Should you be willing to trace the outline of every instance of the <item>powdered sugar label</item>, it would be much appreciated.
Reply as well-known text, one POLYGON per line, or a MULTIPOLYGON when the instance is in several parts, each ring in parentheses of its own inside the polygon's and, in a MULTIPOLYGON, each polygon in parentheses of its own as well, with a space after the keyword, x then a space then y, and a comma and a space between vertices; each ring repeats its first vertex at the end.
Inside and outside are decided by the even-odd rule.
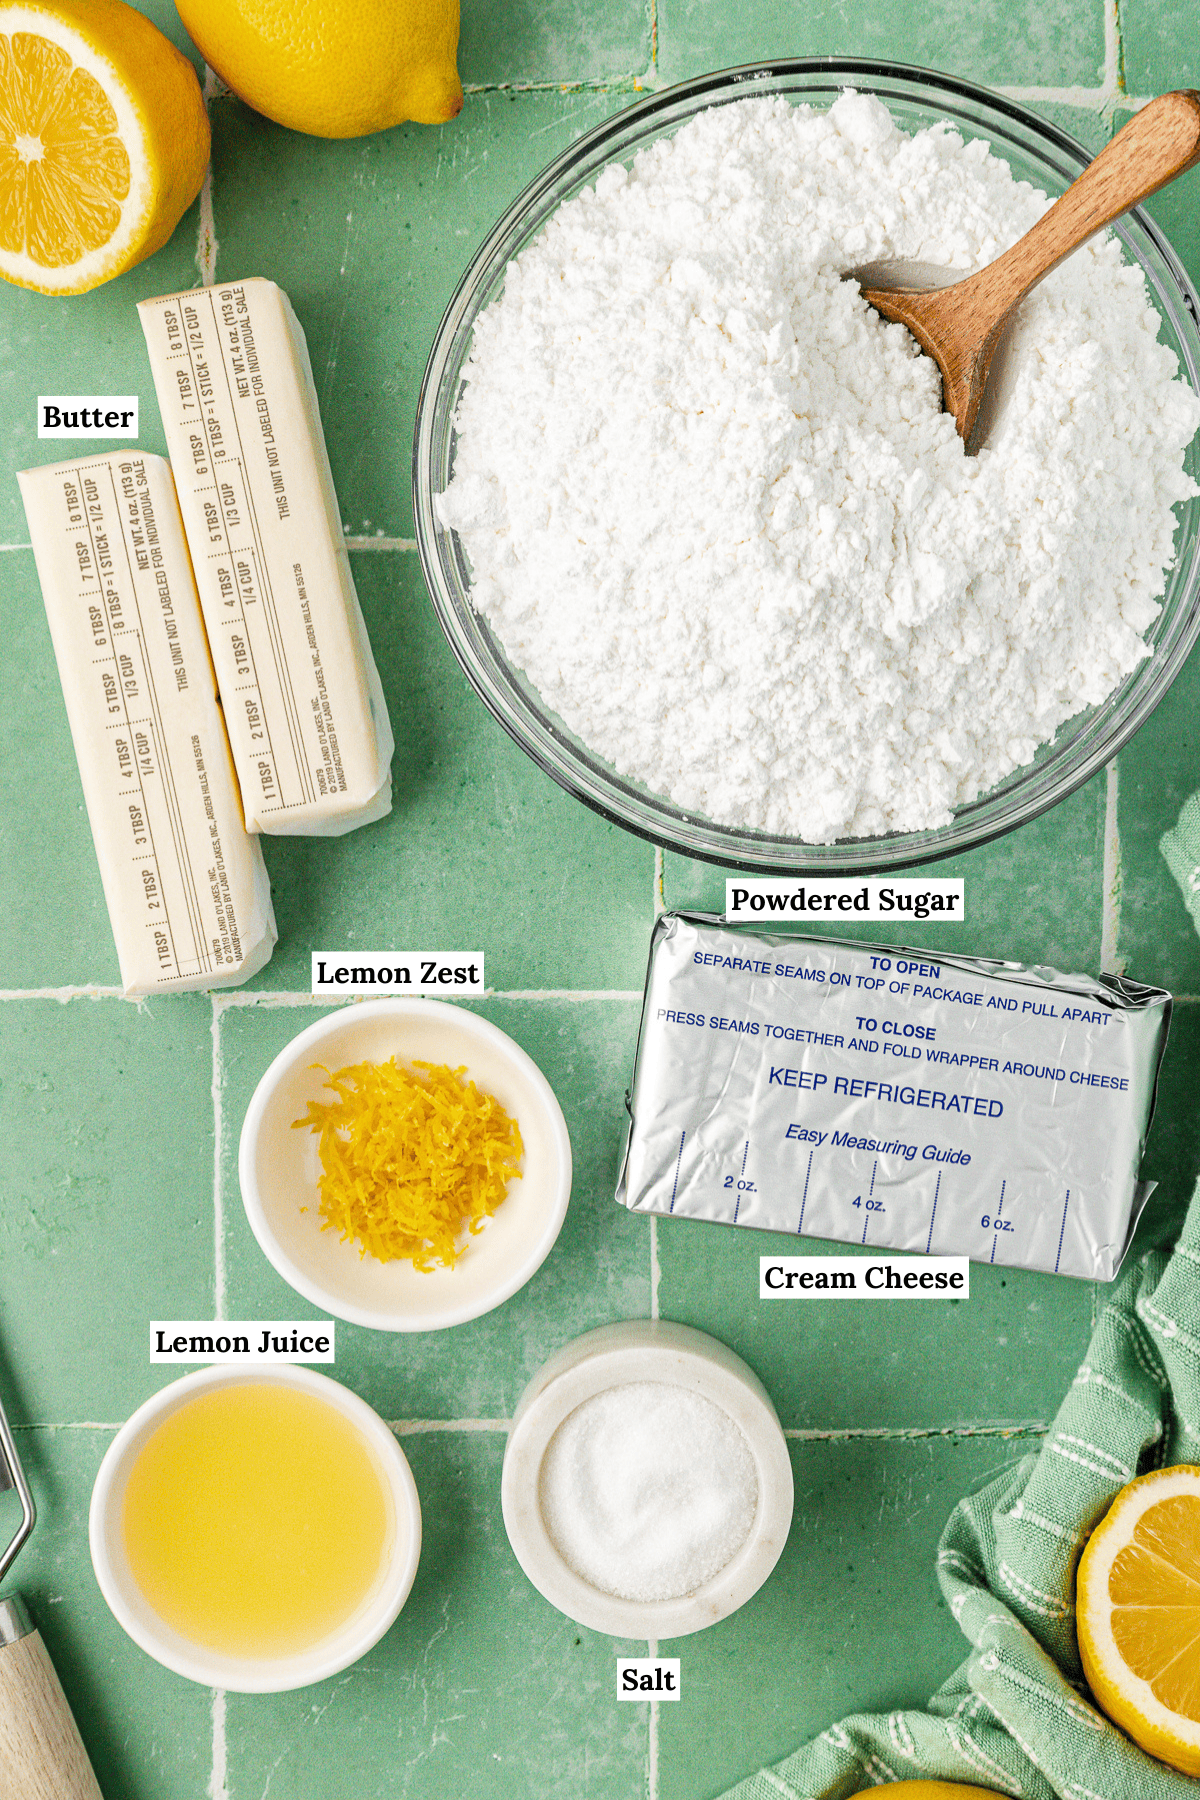
POLYGON ((961 879, 794 879, 741 878, 726 881, 726 920, 731 921, 813 917, 902 920, 935 918, 942 923, 961 921, 965 916, 965 882, 961 879))

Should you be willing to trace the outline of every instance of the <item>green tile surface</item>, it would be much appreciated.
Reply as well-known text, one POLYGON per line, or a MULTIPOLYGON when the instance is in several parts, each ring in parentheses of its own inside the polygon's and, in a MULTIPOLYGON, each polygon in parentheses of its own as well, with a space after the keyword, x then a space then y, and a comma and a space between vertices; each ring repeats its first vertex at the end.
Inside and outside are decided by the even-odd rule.
POLYGON ((483 949, 488 984, 499 989, 640 989, 653 901, 654 850, 582 807, 541 774, 491 719, 459 671, 433 611, 414 555, 366 552, 353 557, 355 577, 388 698, 397 750, 393 763, 394 809, 384 821, 336 840, 281 838, 264 841, 281 940, 259 984, 299 990, 309 987, 311 949, 417 947, 438 950, 483 949))
POLYGON ((715 68, 785 57, 830 56, 876 57, 962 75, 988 86, 1094 86, 1100 79, 1104 58, 1103 17, 1100 6, 1044 5, 1037 0, 1019 0, 1002 11, 989 0, 965 7, 943 0, 916 9, 901 1, 823 0, 811 5, 797 0, 754 0, 736 7, 709 4, 704 0, 658 0, 658 67, 671 82, 715 68))
MULTIPOLYGON (((657 904, 719 911, 726 872, 641 843, 578 804, 535 768, 487 715, 445 645, 412 548, 411 445, 417 395, 434 330, 461 274, 494 220, 547 161, 636 96, 709 69, 785 55, 895 57, 1003 88, 1095 151, 1149 94, 1199 81, 1195 6, 1175 0, 966 0, 914 9, 893 0, 515 0, 463 0, 460 66, 468 97, 458 120, 343 143, 298 137, 220 92, 211 104, 217 280, 264 273, 285 286, 307 331, 353 567, 396 730, 395 809, 386 821, 339 839, 266 841, 281 942, 266 969, 238 994, 124 1002, 14 470, 92 448, 38 443, 39 392, 138 392, 144 449, 165 448, 134 302, 200 281, 198 203, 156 257, 94 294, 66 301, 0 288, 0 629, 7 654, 5 753, 0 762, 0 1384, 39 1503, 39 1526, 16 1571, 78 1716, 106 1800, 583 1800, 707 1800, 850 1709, 918 1705, 959 1660, 963 1643, 935 1585, 932 1550, 953 1501, 1036 1444, 1080 1361, 1102 1288, 978 1265, 965 1303, 904 1307, 759 1302, 757 1262, 781 1237, 629 1215, 613 1203, 649 933, 657 904), (177 1372, 148 1363, 150 1317, 315 1317, 273 1271, 247 1227, 237 1183, 237 1142, 249 1097, 272 1056, 323 1010, 308 994, 312 950, 482 949, 490 993, 468 1004, 528 1050, 561 1097, 576 1171, 567 1224, 541 1271, 501 1309, 447 1333, 395 1337, 340 1324, 336 1375, 396 1424, 422 1499, 426 1540, 413 1596, 379 1645, 341 1677, 284 1696, 218 1696, 169 1674, 135 1648, 107 1611, 91 1573, 85 1526, 91 1483, 116 1425, 177 1372), (505 1422, 538 1364, 577 1332, 654 1311, 714 1333, 758 1371, 790 1435, 797 1515, 778 1571, 746 1607, 714 1629, 660 1648, 683 1661, 681 1705, 617 1702, 614 1655, 647 1651, 572 1625, 533 1590, 510 1552, 498 1504, 505 1422)), ((967 923, 906 931, 917 947, 981 952, 1095 971, 1104 959, 1180 995, 1143 1171, 1154 1182, 1138 1245, 1169 1240, 1200 1167, 1200 947, 1156 844, 1200 779, 1200 665, 1195 657, 1114 766, 1018 833, 925 871, 967 881, 967 923)), ((1200 280, 1200 174, 1148 205, 1193 280, 1200 280)), ((139 3, 200 68, 170 0, 139 3)))
MULTIPOLYGON (((650 1311, 649 1222, 613 1205, 625 1113, 621 1102, 639 1007, 634 1001, 508 1000, 496 998, 471 1007, 509 1034, 541 1067, 550 1069, 572 1144, 573 1186, 567 1221, 550 1256, 528 1285, 502 1307, 450 1332, 389 1335, 346 1324, 339 1327, 339 1365, 352 1385, 387 1418, 508 1418, 530 1376, 571 1337, 612 1320, 645 1315, 650 1311)), ((295 1296, 267 1261, 249 1229, 238 1195, 236 1133, 261 1072, 292 1037, 321 1015, 313 1008, 238 1007, 223 1013, 220 1023, 224 1116, 231 1122, 222 1160, 228 1317, 286 1317, 319 1316, 317 1310, 295 1296)))

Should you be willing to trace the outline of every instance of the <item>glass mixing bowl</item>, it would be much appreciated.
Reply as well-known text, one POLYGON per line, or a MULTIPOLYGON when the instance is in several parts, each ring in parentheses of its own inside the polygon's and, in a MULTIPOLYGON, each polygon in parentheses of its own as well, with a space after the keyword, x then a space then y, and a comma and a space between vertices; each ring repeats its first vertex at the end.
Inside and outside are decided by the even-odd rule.
MULTIPOLYGON (((488 623, 471 605, 471 569, 456 534, 438 523, 432 500, 450 481, 455 449, 454 420, 476 317, 503 289, 506 267, 559 207, 615 160, 628 164, 638 151, 704 109, 767 94, 828 108, 846 86, 876 95, 908 133, 947 120, 968 139, 981 137, 1018 177, 1053 195, 1062 192, 1091 160, 1083 147, 1034 113, 970 83, 936 73, 871 60, 819 58, 754 65, 701 77, 634 104, 586 135, 549 165, 504 214, 472 260, 444 315, 432 349, 419 400, 414 450, 414 501, 417 537, 424 573, 442 626, 466 675, 494 716, 541 768, 596 811, 645 838, 684 854, 764 874, 871 872, 950 855, 1008 832, 1062 800, 1113 757, 1161 701, 1200 632, 1200 499, 1177 508, 1176 557, 1157 620, 1144 635, 1152 651, 1103 703, 1068 720, 1033 761, 957 812, 950 824, 936 830, 841 840, 826 845, 714 823, 621 776, 567 728, 508 657, 488 623)), ((1200 391, 1200 299, 1162 233, 1140 209, 1115 225, 1127 259, 1140 265, 1161 320, 1160 339, 1171 347, 1192 387, 1200 391)), ((1200 436, 1186 454, 1188 471, 1200 481, 1200 436)))

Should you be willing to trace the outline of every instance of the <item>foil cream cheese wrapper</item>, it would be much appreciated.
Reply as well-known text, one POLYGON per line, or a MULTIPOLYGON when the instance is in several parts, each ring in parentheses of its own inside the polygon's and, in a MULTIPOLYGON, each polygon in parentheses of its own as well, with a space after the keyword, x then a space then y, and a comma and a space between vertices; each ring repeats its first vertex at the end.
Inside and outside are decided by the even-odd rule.
POLYGON ((1171 996, 1120 977, 1064 974, 1051 968, 814 936, 750 932, 701 915, 667 913, 654 928, 629 1107, 631 1124, 616 1197, 630 1209, 908 1251, 949 1254, 1103 1281, 1114 1279, 1151 1186, 1137 1178, 1169 1027, 1171 996))

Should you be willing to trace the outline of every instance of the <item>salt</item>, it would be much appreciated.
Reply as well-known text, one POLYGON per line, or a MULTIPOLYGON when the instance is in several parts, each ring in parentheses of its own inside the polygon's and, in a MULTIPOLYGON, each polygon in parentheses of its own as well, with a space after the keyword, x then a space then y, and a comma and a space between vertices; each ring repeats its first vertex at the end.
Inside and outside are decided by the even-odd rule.
POLYGON ((539 1506, 549 1535, 560 1556, 575 1573, 603 1593, 634 1601, 666 1601, 690 1595, 726 1567, 748 1537, 758 1504, 758 1482, 754 1458, 744 1434, 729 1415, 708 1399, 668 1382, 634 1382, 611 1387, 580 1405, 558 1426, 543 1458, 539 1479, 539 1506))
POLYGON ((503 296, 479 316, 458 415, 454 475, 438 509, 471 558, 474 602, 546 701, 593 751, 689 813, 816 842, 935 827, 1023 763, 1071 716, 1104 700, 1142 659, 1173 554, 1174 505, 1198 491, 1181 465, 1200 410, 1159 330, 1141 272, 1124 264, 1115 238, 1097 238, 1058 268, 1022 305, 1011 348, 1012 397, 981 454, 968 458, 941 401, 940 375, 902 326, 884 324, 842 272, 874 259, 909 258, 967 271, 991 260, 1040 218, 1048 201, 978 142, 941 127, 903 135, 877 100, 847 92, 827 113, 764 98, 714 107, 565 203, 507 270, 503 296))

